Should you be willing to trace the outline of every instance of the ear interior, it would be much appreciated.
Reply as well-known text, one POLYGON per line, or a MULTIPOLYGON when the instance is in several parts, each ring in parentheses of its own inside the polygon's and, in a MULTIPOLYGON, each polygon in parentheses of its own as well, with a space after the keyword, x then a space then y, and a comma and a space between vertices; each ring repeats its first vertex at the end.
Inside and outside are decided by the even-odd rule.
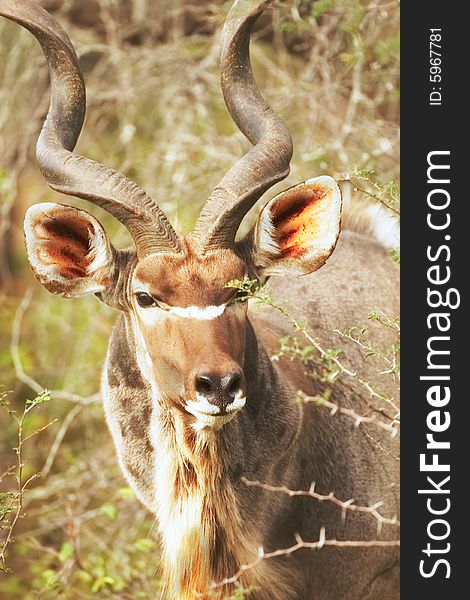
POLYGON ((341 207, 341 194, 336 182, 330 177, 322 176, 307 181, 279 194, 266 205, 260 216, 255 237, 257 244, 256 252, 261 259, 260 266, 264 267, 266 275, 282 272, 299 273, 309 273, 321 267, 333 251, 340 231, 341 207))
POLYGON ((71 207, 48 203, 33 205, 27 212, 25 219, 25 235, 28 257, 34 273, 38 279, 49 291, 69 296, 76 296, 103 291, 109 281, 109 269, 112 258, 112 251, 105 232, 96 219, 84 211, 71 207))

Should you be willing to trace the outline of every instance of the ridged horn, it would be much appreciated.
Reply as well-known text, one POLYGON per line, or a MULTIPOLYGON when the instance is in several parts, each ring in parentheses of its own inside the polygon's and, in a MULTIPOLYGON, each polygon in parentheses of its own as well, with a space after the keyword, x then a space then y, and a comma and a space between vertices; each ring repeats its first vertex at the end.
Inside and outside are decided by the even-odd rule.
POLYGON ((265 191, 288 175, 292 151, 292 139, 285 125, 266 103, 259 90, 252 72, 249 51, 251 32, 256 21, 271 1, 236 0, 226 20, 222 34, 221 67, 221 85, 227 108, 238 127, 254 147, 231 168, 213 191, 202 210, 193 232, 203 251, 217 248, 233 246, 238 228, 245 215, 265 191))
POLYGON ((30 0, 0 0, 0 14, 26 28, 37 38, 47 59, 51 82, 51 98, 48 114, 37 143, 37 158, 40 169, 50 187, 59 192, 85 199, 102 207, 126 226, 133 238, 139 258, 155 252, 178 252, 180 248, 180 239, 160 208, 140 187, 120 173, 94 161, 73 153, 84 120, 86 104, 85 84, 74 48, 68 36, 58 22, 46 11, 30 0))

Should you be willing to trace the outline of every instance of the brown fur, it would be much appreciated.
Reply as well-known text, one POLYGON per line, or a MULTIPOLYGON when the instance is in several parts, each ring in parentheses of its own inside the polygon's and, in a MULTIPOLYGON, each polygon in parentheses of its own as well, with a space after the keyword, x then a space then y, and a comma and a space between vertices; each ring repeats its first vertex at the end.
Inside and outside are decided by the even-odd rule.
POLYGON ((233 251, 226 249, 210 252, 201 257, 187 240, 184 253, 175 255, 155 254, 148 257, 139 263, 134 274, 134 278, 149 285, 152 295, 163 300, 167 304, 172 306, 185 307, 193 305, 197 306, 218 305, 227 301, 234 291, 224 286, 229 280, 242 279, 247 271, 244 263, 233 251))

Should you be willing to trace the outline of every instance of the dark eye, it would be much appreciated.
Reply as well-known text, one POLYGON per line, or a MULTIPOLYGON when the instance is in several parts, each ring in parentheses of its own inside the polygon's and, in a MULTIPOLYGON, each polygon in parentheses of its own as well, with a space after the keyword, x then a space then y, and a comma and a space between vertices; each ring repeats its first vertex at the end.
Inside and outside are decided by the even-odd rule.
POLYGON ((245 290, 237 290, 231 297, 229 301, 230 304, 238 303, 240 302, 244 303, 248 300, 249 296, 245 290))
POLYGON ((144 292, 138 292, 136 295, 137 303, 138 303, 140 307, 147 308, 155 305, 156 304, 154 298, 148 294, 144 292))

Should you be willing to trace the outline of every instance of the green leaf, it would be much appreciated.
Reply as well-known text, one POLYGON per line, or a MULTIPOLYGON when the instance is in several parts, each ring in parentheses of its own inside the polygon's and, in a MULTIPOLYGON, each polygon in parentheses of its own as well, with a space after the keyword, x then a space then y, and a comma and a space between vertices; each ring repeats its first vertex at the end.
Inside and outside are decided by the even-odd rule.
POLYGON ((319 1, 315 2, 312 8, 312 13, 315 18, 318 18, 330 10, 334 3, 334 1, 332 0, 317 0, 319 1))
POLYGON ((62 545, 58 555, 61 562, 65 562, 73 556, 73 545, 69 542, 64 542, 62 545))
POLYGON ((77 579, 83 583, 89 584, 93 579, 91 575, 87 572, 82 570, 79 570, 77 573, 77 579))
POLYGON ((400 264, 400 249, 398 248, 394 249, 389 250, 388 254, 390 259, 395 263, 400 264))
POLYGON ((148 553, 156 547, 156 543, 152 540, 148 538, 141 538, 137 540, 136 540, 134 544, 134 548, 139 551, 148 553))
POLYGON ((101 513, 108 517, 110 519, 114 521, 117 515, 117 510, 116 506, 110 503, 106 503, 101 506, 101 513))
POLYGON ((104 576, 96 579, 91 589, 92 593, 96 593, 105 588, 108 586, 113 586, 115 582, 114 578, 113 578, 109 576, 104 576))
POLYGON ((26 406, 31 409, 32 408, 47 402, 50 400, 50 391, 45 389, 40 393, 33 399, 27 399, 26 402, 26 406))
POLYGON ((41 574, 41 578, 44 580, 45 586, 50 587, 54 587, 56 583, 57 572, 52 569, 45 569, 41 574))
POLYGON ((135 497, 135 495, 132 489, 129 486, 125 486, 120 488, 117 490, 117 496, 119 499, 126 500, 131 499, 135 497))

